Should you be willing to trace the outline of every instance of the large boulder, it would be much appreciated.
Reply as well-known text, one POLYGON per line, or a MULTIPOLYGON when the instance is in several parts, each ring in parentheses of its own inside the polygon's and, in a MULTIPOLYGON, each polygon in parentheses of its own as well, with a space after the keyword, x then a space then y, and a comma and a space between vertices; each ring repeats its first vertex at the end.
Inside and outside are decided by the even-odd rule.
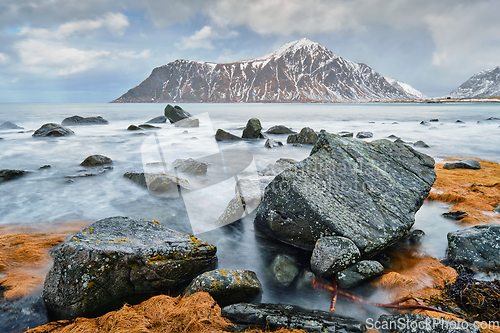
POLYGON ((192 115, 188 112, 184 110, 179 106, 177 105, 173 106, 169 104, 165 107, 164 112, 164 114, 172 124, 183 119, 185 119, 191 117, 192 115))
POLYGON ((83 117, 75 115, 75 116, 70 117, 66 118, 62 121, 61 125, 65 126, 84 125, 107 125, 109 122, 105 119, 100 116, 94 117, 83 117))
POLYGON ((20 129, 24 129, 24 128, 17 125, 9 121, 5 122, 0 125, 0 130, 9 130, 20 129))
POLYGON ((425 200, 436 178, 433 159, 407 146, 393 143, 387 140, 379 140, 370 143, 348 138, 344 138, 322 131, 318 141, 313 148, 309 157, 282 172, 267 186, 255 219, 255 227, 263 232, 284 242, 302 248, 312 250, 317 240, 325 236, 343 236, 353 241, 360 250, 362 257, 367 257, 390 245, 409 232, 415 220, 414 216, 425 200))
POLYGON ((293 134, 289 135, 287 139, 287 143, 292 144, 307 144, 314 145, 318 139, 318 135, 314 132, 314 130, 308 127, 303 127, 305 128, 302 128, 299 134, 293 134))
POLYGON ((0 183, 18 178, 30 173, 32 173, 32 171, 21 170, 3 169, 4 170, 0 170, 0 183))
POLYGON ((59 137, 73 135, 75 134, 72 130, 55 123, 47 123, 42 126, 34 132, 32 136, 35 137, 59 137))
POLYGON ((253 139, 261 138, 262 137, 261 133, 262 127, 259 119, 255 118, 250 118, 252 119, 249 119, 245 128, 242 134, 242 138, 253 139))
POLYGON ((43 297, 49 311, 54 318, 74 318, 78 316, 93 316, 120 306, 124 302, 129 302, 141 297, 173 292, 196 276, 215 267, 217 260, 215 247, 192 236, 185 235, 161 226, 157 221, 139 220, 123 217, 113 217, 98 221, 74 235, 60 245, 53 249, 51 253, 54 258, 54 265, 48 273, 44 284, 43 297))
POLYGON ((236 325, 236 330, 241 331, 247 328, 257 328, 274 331, 281 328, 296 329, 302 329, 308 332, 337 332, 352 333, 357 332, 361 333, 367 331, 364 324, 354 319, 343 317, 330 312, 315 310, 309 310, 296 305, 282 304, 264 304, 240 303, 227 306, 222 309, 222 316, 227 318, 236 325))
POLYGON ((500 272, 500 225, 480 225, 469 228, 448 233, 448 242, 447 255, 449 259, 455 263, 463 265, 477 271, 489 271, 500 272))
POLYGON ((92 155, 87 157, 84 161, 80 163, 81 166, 90 167, 96 166, 100 166, 113 163, 112 159, 103 155, 92 155))
POLYGON ((245 270, 213 270, 202 274, 196 277, 185 290, 184 296, 189 296, 197 292, 203 291, 208 292, 221 307, 237 303, 252 301, 262 293, 262 286, 255 273, 256 272, 245 270))

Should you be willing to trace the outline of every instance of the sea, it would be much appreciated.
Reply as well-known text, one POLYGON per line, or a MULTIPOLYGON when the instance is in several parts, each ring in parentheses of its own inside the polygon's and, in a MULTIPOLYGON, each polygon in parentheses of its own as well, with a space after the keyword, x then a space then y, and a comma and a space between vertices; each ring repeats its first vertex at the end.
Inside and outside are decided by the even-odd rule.
MULTIPOLYGON (((219 128, 239 136, 250 117, 259 118, 264 131, 274 125, 284 125, 298 132, 304 127, 331 132, 373 132, 373 137, 365 140, 390 139, 391 134, 410 144, 422 140, 430 147, 414 147, 439 162, 451 157, 475 157, 500 163, 500 105, 492 103, 396 103, 340 104, 219 104, 187 103, 177 104, 200 120, 200 128, 177 128, 170 124, 154 124, 158 129, 135 131, 126 130, 130 124, 139 125, 163 114, 166 104, 112 104, 46 104, 0 103, 0 124, 9 120, 24 129, 0 130, 0 169, 16 169, 34 171, 26 176, 0 184, 0 225, 15 225, 27 228, 53 223, 70 224, 77 220, 91 222, 108 217, 117 216, 157 220, 165 226, 183 232, 190 233, 218 247, 219 268, 254 270, 263 284, 262 302, 295 304, 312 309, 329 310, 331 297, 323 291, 304 287, 299 279, 286 288, 273 281, 270 263, 276 255, 294 251, 268 239, 254 230, 253 219, 255 213, 250 212, 243 219, 220 228, 198 229, 189 220, 189 216, 198 219, 209 218, 220 213, 228 203, 227 193, 234 193, 234 187, 206 187, 203 195, 176 200, 152 194, 123 176, 127 172, 141 172, 161 159, 171 161, 180 158, 201 158, 227 151, 245 152, 244 156, 250 158, 246 172, 258 172, 282 157, 300 161, 309 155, 312 146, 286 144, 287 135, 267 135, 285 145, 270 149, 264 146, 265 140, 246 140, 227 142, 215 142, 214 135, 219 128), (76 135, 56 138, 35 138, 32 133, 46 123, 61 123, 62 119, 76 115, 84 117, 101 116, 109 121, 109 125, 71 126, 76 135), (112 169, 102 173, 79 165, 88 155, 105 155, 113 160, 112 169), (93 176, 78 177, 91 172, 99 173, 93 176)), ((418 251, 440 259, 445 257, 448 232, 464 227, 441 216, 450 206, 442 203, 426 202, 417 213, 414 227, 426 232, 418 251)), ((342 301, 337 307, 337 313, 362 319, 385 312, 379 309, 372 309, 367 312, 359 311, 357 305, 342 301)), ((378 302, 388 301, 380 291, 359 290, 366 298, 378 302)), ((299 267, 306 268, 307 264, 298 262, 299 267)))

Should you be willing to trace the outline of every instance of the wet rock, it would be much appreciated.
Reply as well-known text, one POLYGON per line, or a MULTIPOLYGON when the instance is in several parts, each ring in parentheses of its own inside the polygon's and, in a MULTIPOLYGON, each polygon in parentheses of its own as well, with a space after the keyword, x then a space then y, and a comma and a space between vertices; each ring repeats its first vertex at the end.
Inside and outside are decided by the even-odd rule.
POLYGON ((400 138, 397 138, 394 142, 394 143, 401 144, 406 144, 409 143, 404 141, 400 138))
POLYGON ((489 121, 494 120, 500 120, 500 118, 496 117, 488 117, 490 118, 485 119, 489 121))
POLYGON ((277 175, 286 169, 287 169, 293 166, 299 162, 292 159, 284 158, 279 158, 275 163, 271 164, 269 164, 266 168, 259 172, 260 175, 265 176, 273 176, 273 177, 277 175))
POLYGON ((439 122, 439 119, 431 119, 428 121, 433 122, 439 122))
POLYGON ((246 270, 214 270, 201 274, 195 278, 186 289, 183 296, 188 296, 201 291, 208 292, 221 307, 236 303, 247 302, 251 302, 262 293, 262 286, 255 272, 246 270))
POLYGON ((176 159, 172 164, 172 168, 176 168, 178 172, 190 174, 195 175, 203 175, 207 173, 207 171, 209 164, 205 162, 201 162, 196 160, 197 159, 190 158, 186 159, 176 159))
POLYGON ((455 211, 451 212, 447 212, 442 214, 443 216, 447 218, 456 220, 460 220, 464 218, 469 215, 464 211, 455 211))
POLYGON ((220 129, 218 129, 215 135, 216 142, 217 141, 235 141, 242 140, 241 138, 230 133, 224 130, 220 129))
POLYGON ((255 327, 268 330, 277 330, 281 328, 296 329, 302 329, 308 332, 343 332, 348 333, 361 332, 365 332, 366 328, 364 324, 353 319, 340 316, 330 312, 315 310, 309 310, 295 305, 279 304, 267 304, 263 303, 259 304, 242 303, 227 306, 222 309, 222 316, 227 318, 237 326, 235 328, 238 332, 251 327, 255 327))
POLYGON ((113 167, 109 166, 105 166, 100 168, 96 171, 91 172, 87 172, 87 170, 83 170, 79 171, 80 172, 75 175, 69 175, 64 178, 78 178, 91 177, 99 175, 104 173, 113 169, 113 167))
POLYGON ((175 122, 174 126, 177 127, 186 128, 190 128, 199 127, 199 119, 195 118, 186 118, 175 122))
POLYGON ((406 242, 410 245, 417 245, 421 243, 422 239, 425 235, 425 233, 424 231, 419 229, 414 229, 416 230, 412 230, 405 238, 406 242))
POLYGON ((70 117, 66 118, 62 121, 61 125, 65 126, 86 125, 107 125, 109 122, 100 116, 94 117, 83 117, 75 115, 75 116, 70 117))
POLYGON ((255 118, 250 118, 252 119, 249 119, 245 128, 242 134, 242 138, 250 139, 254 139, 261 138, 261 133, 262 127, 259 119, 255 118))
POLYGON ((119 307, 123 302, 132 301, 140 296, 170 293, 204 271, 213 269, 216 264, 216 248, 196 238, 165 228, 155 221, 139 220, 123 217, 113 217, 98 221, 74 235, 60 245, 53 249, 51 253, 54 258, 54 264, 46 278, 43 291, 43 298, 51 315, 55 318, 74 318, 78 316, 93 316, 119 307))
POLYGON ((75 134, 72 130, 55 123, 49 123, 45 124, 34 132, 32 136, 35 137, 59 137, 73 135, 75 134))
POLYGON ((282 172, 267 186, 255 219, 255 227, 263 233, 289 244, 306 249, 312 250, 317 240, 325 236, 343 236, 352 240, 360 250, 363 257, 373 254, 393 243, 408 233, 414 222, 414 215, 424 202, 436 177, 434 170, 434 159, 407 146, 395 144, 387 140, 378 140, 370 143, 341 137, 322 131, 319 140, 313 148, 309 157, 282 172))
POLYGON ((313 282, 316 276, 313 272, 307 270, 303 270, 297 279, 296 286, 297 289, 304 289, 309 290, 313 288, 313 282))
POLYGON ((458 120, 456 120, 456 123, 464 123, 464 121, 458 120))
POLYGON ((32 173, 32 171, 21 170, 3 169, 4 170, 0 170, 0 183, 18 178, 30 173, 32 173))
POLYGON ((45 165, 41 167, 37 170, 42 170, 51 168, 51 165, 45 165))
POLYGON ((153 123, 157 124, 166 123, 166 122, 168 118, 165 116, 160 116, 153 118, 146 122, 147 123, 153 123))
POLYGON ((356 138, 361 139, 367 138, 371 138, 373 137, 373 133, 371 132, 359 132, 356 134, 356 138))
POLYGON ((280 141, 275 141, 274 139, 268 138, 265 143, 265 147, 268 148, 274 148, 278 147, 283 146, 283 143, 280 141))
POLYGON ((290 128, 283 125, 275 125, 268 129, 265 133, 272 134, 294 134, 297 133, 290 128))
POLYGON ((160 173, 129 172, 124 174, 125 178, 129 179, 140 186, 146 188, 151 192, 158 195, 165 194, 165 196, 177 196, 178 190, 178 185, 183 189, 190 189, 189 182, 185 179, 168 174, 160 173))
POLYGON ((335 274, 335 279, 337 283, 340 288, 350 288, 362 283, 382 274, 383 274, 384 268, 381 263, 373 260, 363 260, 352 266, 346 269, 335 274))
POLYGON ((164 111, 164 115, 168 118, 171 123, 174 123, 183 119, 191 117, 192 115, 188 112, 184 110, 179 106, 177 105, 173 106, 169 104, 165 107, 164 111))
POLYGON ((332 236, 327 236, 319 239, 316 243, 310 261, 312 271, 318 276, 325 278, 331 277, 338 272, 344 270, 359 261, 361 257, 361 253, 355 243, 346 237, 332 236))
POLYGON ((369 329, 375 329, 382 333, 396 332, 401 333, 413 333, 417 332, 440 333, 479 333, 480 329, 477 325, 463 321, 453 321, 425 316, 420 314, 406 313, 407 314, 391 315, 381 315, 377 322, 371 321, 371 323, 367 322, 369 329))
POLYGON ((500 272, 500 225, 480 225, 473 227, 448 233, 448 240, 447 257, 452 261, 458 264, 461 264, 476 271, 489 271, 500 272))
POLYGON ((285 287, 289 286, 295 279, 299 273, 299 269, 297 264, 293 258, 287 255, 278 254, 273 261, 270 266, 270 274, 273 280, 278 284, 285 287))
POLYGON ((84 161, 80 163, 80 166, 89 167, 106 165, 107 164, 111 164, 114 162, 110 158, 103 155, 92 155, 87 157, 84 161))
POLYGON ((24 129, 24 128, 17 125, 9 121, 5 122, 0 125, 0 130, 7 130, 20 129, 24 129))
POLYGON ((342 137, 353 137, 353 133, 351 132, 345 131, 341 131, 343 132, 339 132, 338 135, 342 137))
POLYGON ((140 127, 136 125, 132 125, 134 124, 130 125, 127 129, 127 130, 132 131, 140 131, 144 130, 140 127))
POLYGON ((140 124, 142 125, 138 125, 138 127, 145 130, 152 129, 160 129, 161 127, 156 126, 148 124, 140 124))
POLYGON ((287 137, 287 143, 292 144, 307 144, 314 145, 318 139, 318 135, 315 133, 313 129, 308 127, 303 127, 305 128, 302 128, 299 134, 292 134, 287 137))
POLYGON ((388 136, 388 138, 393 139, 399 139, 399 137, 393 134, 392 134, 388 136))
POLYGON ((429 125, 429 123, 424 121, 422 121, 421 120, 420 125, 429 125))
POLYGON ((423 141, 420 140, 416 142, 413 145, 416 147, 429 148, 429 145, 427 144, 423 141))
POLYGON ((454 161, 445 163, 443 167, 445 169, 481 169, 481 166, 479 162, 474 160, 457 160, 459 161, 454 161))

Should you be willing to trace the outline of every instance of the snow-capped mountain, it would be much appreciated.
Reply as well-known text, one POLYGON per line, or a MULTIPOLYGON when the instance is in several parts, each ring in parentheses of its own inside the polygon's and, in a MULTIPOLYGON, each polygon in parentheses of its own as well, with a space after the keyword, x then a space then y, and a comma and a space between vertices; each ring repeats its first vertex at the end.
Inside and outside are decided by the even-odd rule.
POLYGON ((500 66, 494 68, 482 71, 474 75, 453 91, 448 95, 453 98, 464 98, 487 97, 500 96, 500 66))
POLYGON ((149 77, 136 87, 112 102, 358 102, 420 99, 422 94, 408 85, 393 79, 386 78, 366 65, 354 63, 334 54, 323 46, 305 38, 288 44, 267 55, 259 58, 231 63, 215 63, 178 60, 154 69, 149 77))

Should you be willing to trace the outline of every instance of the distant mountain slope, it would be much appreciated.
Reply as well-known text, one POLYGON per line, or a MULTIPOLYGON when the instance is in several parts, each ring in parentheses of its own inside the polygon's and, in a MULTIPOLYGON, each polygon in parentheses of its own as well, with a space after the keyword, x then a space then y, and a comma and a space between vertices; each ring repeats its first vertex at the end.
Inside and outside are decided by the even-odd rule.
POLYGON ((500 66, 494 68, 482 71, 474 75, 466 81, 456 89, 449 94, 452 98, 464 98, 487 97, 500 96, 500 66))
POLYGON ((354 63, 334 54, 323 46, 304 38, 287 44, 266 56, 249 60, 223 64, 182 60, 178 60, 154 69, 149 77, 136 87, 112 102, 363 102, 379 100, 409 100, 422 97, 422 94, 408 85, 393 79, 388 79, 373 70, 367 65, 354 63))

